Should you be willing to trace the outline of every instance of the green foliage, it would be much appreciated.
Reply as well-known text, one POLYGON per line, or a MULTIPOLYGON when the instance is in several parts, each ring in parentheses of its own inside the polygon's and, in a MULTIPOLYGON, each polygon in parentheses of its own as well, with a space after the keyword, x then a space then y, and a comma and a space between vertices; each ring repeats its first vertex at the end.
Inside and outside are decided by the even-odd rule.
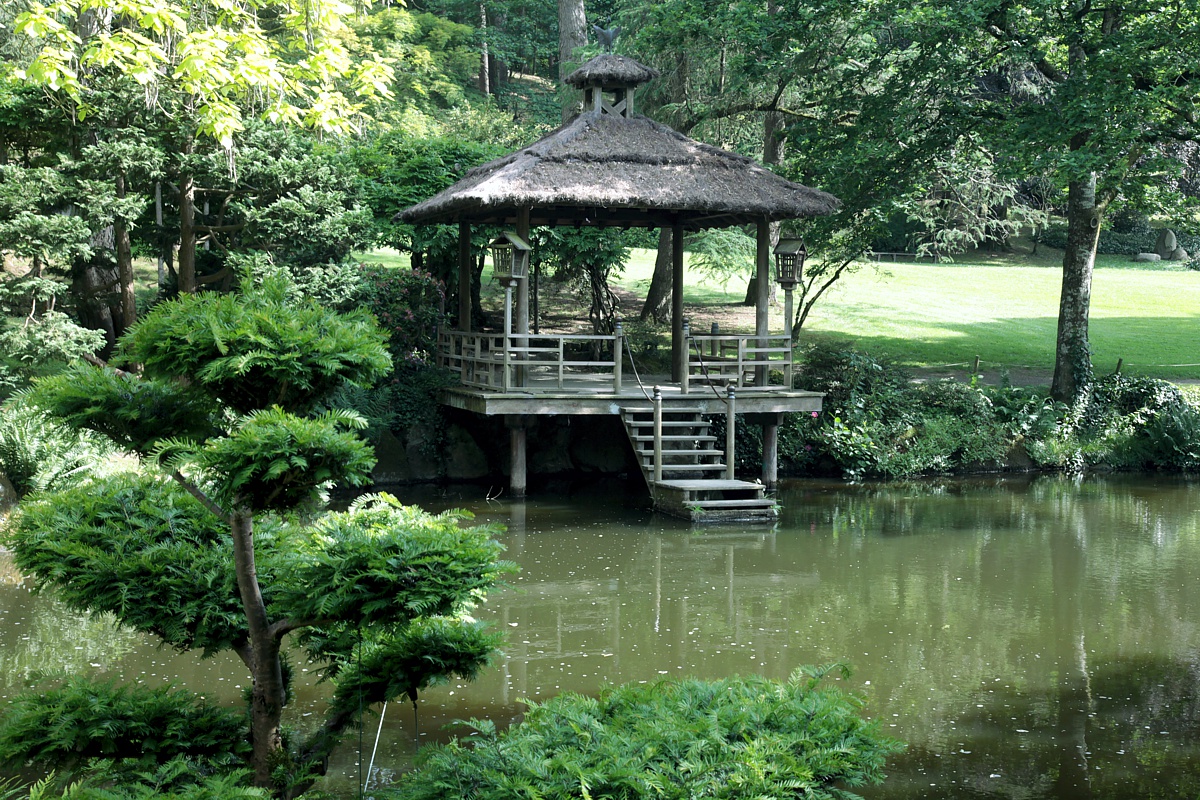
POLYGON ((754 273, 757 249, 755 236, 737 228, 722 228, 702 231, 689 237, 685 246, 690 255, 690 266, 711 278, 724 283, 735 277, 741 278, 754 273))
MULTIPOLYGON (((204 270, 210 273, 248 253, 269 253, 273 262, 299 269, 345 261, 353 250, 370 249, 375 241, 371 210, 364 204, 362 181, 353 160, 341 143, 322 142, 311 132, 255 123, 237 137, 232 163, 227 153, 207 151, 197 162, 195 178, 207 200, 197 209, 197 221, 218 245, 205 254, 211 262, 204 270)), ((154 231, 153 209, 147 204, 142 229, 154 231)), ((170 236, 178 236, 177 228, 171 227, 170 236)))
POLYGON ((1002 466, 1014 447, 1022 449, 1038 467, 1078 473, 1090 468, 1192 470, 1200 467, 1200 412, 1176 386, 1158 379, 1113 375, 1096 379, 1088 392, 1071 405, 1056 403, 1036 391, 1007 385, 984 387, 950 380, 912 384, 900 371, 863 353, 814 346, 806 352, 806 363, 798 382, 805 388, 827 392, 824 411, 817 416, 790 415, 780 430, 780 453, 787 471, 797 474, 833 471, 848 479, 899 478, 1002 466))
POLYGON ((363 264, 358 267, 360 281, 351 298, 353 304, 364 308, 374 314, 380 325, 389 335, 389 349, 395 366, 426 366, 431 364, 436 351, 438 333, 447 326, 445 311, 445 288, 443 283, 428 273, 420 270, 404 270, 388 268, 378 264, 363 264))
MULTIPOLYGON (((125 626, 156 636, 178 650, 201 649, 209 656, 244 641, 246 624, 234 580, 228 526, 173 483, 161 479, 127 474, 23 502, 9 528, 7 546, 12 548, 18 569, 35 578, 37 587, 53 587, 56 597, 75 611, 114 614, 125 626)), ((279 524, 262 523, 255 532, 259 546, 270 550, 279 524)), ((260 568, 263 578, 269 581, 275 573, 268 560, 260 568)))
POLYGON ((433 245, 447 255, 456 252, 457 230, 444 225, 431 231, 419 229, 395 219, 396 214, 450 186, 471 168, 504 154, 503 148, 490 144, 482 144, 467 137, 435 138, 391 132, 379 136, 352 152, 352 157, 365 181, 365 199, 374 216, 377 242, 403 251, 433 245))
POLYGON ((28 397, 30 402, 52 416, 75 428, 91 430, 134 452, 147 455, 162 436, 202 439, 217 434, 217 408, 211 399, 190 387, 145 378, 108 368, 79 365, 40 381, 28 397))
POLYGON ((33 492, 63 489, 86 480, 96 469, 97 463, 112 454, 113 448, 98 437, 48 418, 42 411, 23 402, 19 398, 0 406, 0 473, 8 478, 19 497, 33 492))
POLYGON ((176 463, 193 463, 219 484, 214 496, 225 503, 245 502, 255 510, 284 510, 296 507, 310 498, 314 487, 337 485, 359 486, 368 484, 375 459, 369 446, 344 427, 363 428, 366 422, 351 412, 335 409, 314 418, 299 417, 278 407, 253 411, 246 416, 231 434, 211 440, 199 451, 189 452, 186 443, 177 452, 173 443, 164 443, 164 454, 168 451, 179 459, 176 463))
POLYGON ((860 718, 861 700, 823 682, 830 668, 819 670, 797 670, 785 684, 761 678, 732 678, 720 681, 682 680, 605 688, 596 699, 568 693, 542 704, 531 703, 523 721, 499 735, 490 723, 475 721, 476 736, 423 751, 418 768, 403 778, 389 796, 407 800, 508 798, 521 796, 553 798, 731 798, 772 797, 855 798, 848 789, 880 782, 885 758, 900 749, 900 744, 879 734, 878 724, 860 718))
POLYGON ((242 414, 274 405, 306 411, 325 398, 344 381, 367 384, 381 377, 390 365, 381 334, 365 310, 338 314, 311 302, 291 302, 286 282, 276 276, 255 287, 245 287, 239 295, 195 294, 155 308, 122 342, 122 357, 126 363, 142 363, 147 377, 192 381, 242 414))
POLYGON ((502 639, 500 634, 488 631, 485 624, 464 619, 421 617, 396 633, 374 638, 354 651, 353 660, 348 659, 339 674, 334 704, 349 713, 360 707, 362 703, 373 704, 406 697, 415 704, 421 691, 431 686, 445 683, 451 678, 473 680, 484 667, 489 665, 502 639))
POLYGON ((484 591, 512 566, 497 560, 502 547, 489 537, 495 530, 485 526, 462 527, 463 513, 429 514, 415 507, 404 506, 388 495, 370 495, 359 500, 346 512, 325 515, 312 527, 302 548, 305 559, 290 566, 292 579, 278 590, 278 600, 294 618, 332 621, 315 638, 302 640, 323 643, 310 653, 314 658, 349 654, 347 650, 326 651, 331 630, 339 630, 352 639, 358 625, 397 627, 421 616, 454 616, 481 599, 484 591), (342 621, 354 620, 354 625, 338 628, 342 621), (323 587, 322 592, 312 592, 314 585, 323 587))
POLYGON ((918 475, 946 473, 1002 461, 1014 438, 1006 409, 997 412, 992 396, 997 395, 1012 404, 1008 386, 992 392, 952 381, 912 384, 901 370, 858 352, 812 346, 805 354, 805 366, 798 381, 803 388, 826 392, 825 409, 818 417, 791 416, 781 431, 782 454, 792 470, 817 470, 826 457, 843 476, 855 481, 870 477, 901 478, 918 475))
POLYGON ((270 796, 266 791, 248 786, 248 772, 243 770, 211 775, 199 771, 191 760, 176 758, 156 769, 112 776, 112 772, 103 762, 96 764, 95 774, 86 780, 73 783, 60 792, 51 789, 49 780, 30 786, 29 800, 47 800, 52 797, 64 800, 264 800, 270 796))
POLYGON ((126 774, 151 769, 177 758, 186 758, 199 773, 235 768, 248 752, 241 715, 214 705, 201 696, 178 689, 119 686, 76 677, 55 688, 47 688, 13 698, 0 723, 0 760, 12 767, 36 765, 75 772, 87 769, 93 760, 109 760, 108 771, 126 774))
POLYGON ((1200 410, 1188 402, 1179 388, 1165 381, 1117 374, 1096 379, 1089 393, 1082 396, 1072 405, 1061 407, 1056 423, 1044 437, 1030 442, 1028 448, 1031 456, 1044 466, 1078 472, 1094 466, 1129 469, 1196 470, 1200 464, 1200 410))

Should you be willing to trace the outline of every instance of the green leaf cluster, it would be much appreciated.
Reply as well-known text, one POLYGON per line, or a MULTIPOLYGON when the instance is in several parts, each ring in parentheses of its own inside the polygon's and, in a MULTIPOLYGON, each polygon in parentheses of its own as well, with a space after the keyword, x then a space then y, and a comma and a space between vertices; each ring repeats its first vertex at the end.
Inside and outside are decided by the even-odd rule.
POLYGON ((86 480, 97 463, 113 453, 113 447, 101 438, 50 419, 37 409, 26 404, 19 398, 0 406, 0 474, 8 478, 19 497, 33 492, 58 490, 86 480))
POLYGON ((218 707, 199 695, 179 689, 122 686, 75 677, 57 687, 15 696, 5 714, 5 723, 0 729, 0 761, 14 767, 35 764, 66 770, 88 761, 103 759, 111 762, 110 769, 126 773, 144 770, 178 758, 188 758, 199 772, 233 768, 246 754, 249 746, 241 734, 244 723, 240 714, 218 707))
MULTIPOLYGON (((72 609, 95 613, 113 613, 125 626, 157 636, 177 650, 202 649, 206 656, 242 644, 246 637, 246 623, 234 580, 228 525, 201 506, 199 502, 165 479, 127 474, 24 502, 18 510, 5 543, 13 549, 16 565, 42 588, 53 588, 55 596, 72 609)), ((269 548, 279 524, 263 523, 257 532, 260 545, 269 548)), ((268 579, 275 570, 266 568, 268 579)))
POLYGON ((157 307, 122 340, 122 360, 143 365, 145 376, 188 382, 213 396, 238 413, 277 406, 304 414, 345 381, 369 384, 382 377, 390 366, 382 335, 367 312, 336 314, 311 301, 293 302, 280 275, 257 286, 246 287, 237 295, 204 294, 187 296, 157 307))
POLYGON ((542 704, 531 704, 524 720, 500 735, 490 723, 474 722, 477 735, 423 751, 418 768, 401 780, 390 796, 407 800, 449 799, 478 800, 523 797, 631 800, 648 797, 682 800, 695 797, 852 798, 851 788, 880 782, 885 758, 900 749, 900 744, 879 734, 878 724, 860 718, 861 700, 823 681, 830 669, 801 669, 783 683, 757 677, 733 678, 717 681, 684 680, 606 687, 596 699, 567 693, 542 704))

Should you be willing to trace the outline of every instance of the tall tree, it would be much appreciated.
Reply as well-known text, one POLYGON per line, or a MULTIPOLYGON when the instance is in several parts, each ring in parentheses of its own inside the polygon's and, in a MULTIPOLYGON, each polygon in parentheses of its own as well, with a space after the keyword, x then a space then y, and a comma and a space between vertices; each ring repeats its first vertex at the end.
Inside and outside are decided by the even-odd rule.
MULTIPOLYGON (((560 84, 577 63, 578 51, 587 45, 587 32, 584 0, 558 0, 559 50, 558 55, 559 77, 560 84)), ((563 101, 562 106, 562 120, 565 125, 574 113, 574 102, 563 101)))
POLYGON ((178 271, 180 291, 195 291, 195 191, 193 159, 199 140, 214 140, 229 151, 247 115, 259 115, 277 124, 297 124, 333 134, 352 130, 367 98, 388 93, 392 70, 376 59, 351 60, 345 39, 350 34, 344 19, 352 8, 339 2, 304 0, 298 4, 271 0, 247 0, 237 3, 202 0, 56 0, 48 5, 32 0, 29 10, 18 18, 15 31, 36 41, 36 55, 19 75, 69 99, 81 119, 93 113, 97 100, 91 93, 95 75, 124 75, 142 88, 147 110, 167 121, 172 150, 180 155, 173 166, 179 195, 180 243, 178 271))

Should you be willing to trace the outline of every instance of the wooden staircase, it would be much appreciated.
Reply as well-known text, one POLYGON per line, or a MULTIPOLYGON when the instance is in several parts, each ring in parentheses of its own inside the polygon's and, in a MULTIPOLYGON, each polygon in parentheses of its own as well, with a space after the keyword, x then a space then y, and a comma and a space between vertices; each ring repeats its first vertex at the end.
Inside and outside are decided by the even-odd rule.
POLYGON ((710 425, 699 409, 680 400, 662 401, 660 448, 662 462, 661 477, 655 478, 655 411, 653 405, 621 406, 621 417, 657 510, 693 521, 772 521, 778 518, 778 508, 774 500, 765 496, 763 484, 732 479, 728 474, 724 451, 717 448, 717 438, 709 433, 710 425))

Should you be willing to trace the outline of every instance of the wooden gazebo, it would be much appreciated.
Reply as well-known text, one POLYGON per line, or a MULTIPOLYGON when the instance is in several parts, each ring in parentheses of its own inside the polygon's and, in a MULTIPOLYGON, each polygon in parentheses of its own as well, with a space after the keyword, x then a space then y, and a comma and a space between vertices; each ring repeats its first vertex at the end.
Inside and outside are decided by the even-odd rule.
POLYGON ((592 59, 565 79, 584 93, 584 113, 534 144, 469 171, 461 181, 399 214, 413 224, 457 224, 459 228, 459 330, 445 333, 441 346, 442 362, 459 372, 462 384, 447 391, 442 402, 477 413, 506 416, 511 432, 511 490, 518 495, 525 493, 525 419, 537 414, 621 414, 640 457, 656 505, 671 512, 681 502, 691 516, 737 516, 737 509, 762 508, 770 503, 703 506, 717 500, 749 501, 748 489, 677 491, 668 485, 708 479, 734 485, 731 452, 721 465, 710 461, 716 450, 685 450, 704 434, 671 418, 730 413, 735 392, 738 413, 751 415, 764 426, 763 484, 774 486, 776 469, 776 432, 780 413, 820 409, 820 395, 791 389, 791 333, 772 336, 769 330, 770 222, 833 213, 839 202, 832 195, 785 180, 745 157, 703 144, 634 112, 634 89, 657 76, 656 71, 622 55, 605 54, 592 59), (529 335, 529 282, 514 280, 513 329, 496 336, 470 330, 471 225, 510 226, 519 240, 527 241, 531 226, 573 225, 670 228, 673 238, 672 375, 660 382, 657 415, 646 387, 629 385, 622 370, 621 332, 612 337, 550 337, 529 335), (683 238, 686 231, 750 224, 757 226, 757 281, 756 326, 754 335, 695 336, 686 330, 683 314, 683 238), (611 361, 570 361, 568 340, 612 339, 611 361), (633 422, 658 419, 654 435, 633 422), (718 479, 703 467, 720 467, 726 478, 718 479), (684 480, 688 472, 707 477, 684 480))

